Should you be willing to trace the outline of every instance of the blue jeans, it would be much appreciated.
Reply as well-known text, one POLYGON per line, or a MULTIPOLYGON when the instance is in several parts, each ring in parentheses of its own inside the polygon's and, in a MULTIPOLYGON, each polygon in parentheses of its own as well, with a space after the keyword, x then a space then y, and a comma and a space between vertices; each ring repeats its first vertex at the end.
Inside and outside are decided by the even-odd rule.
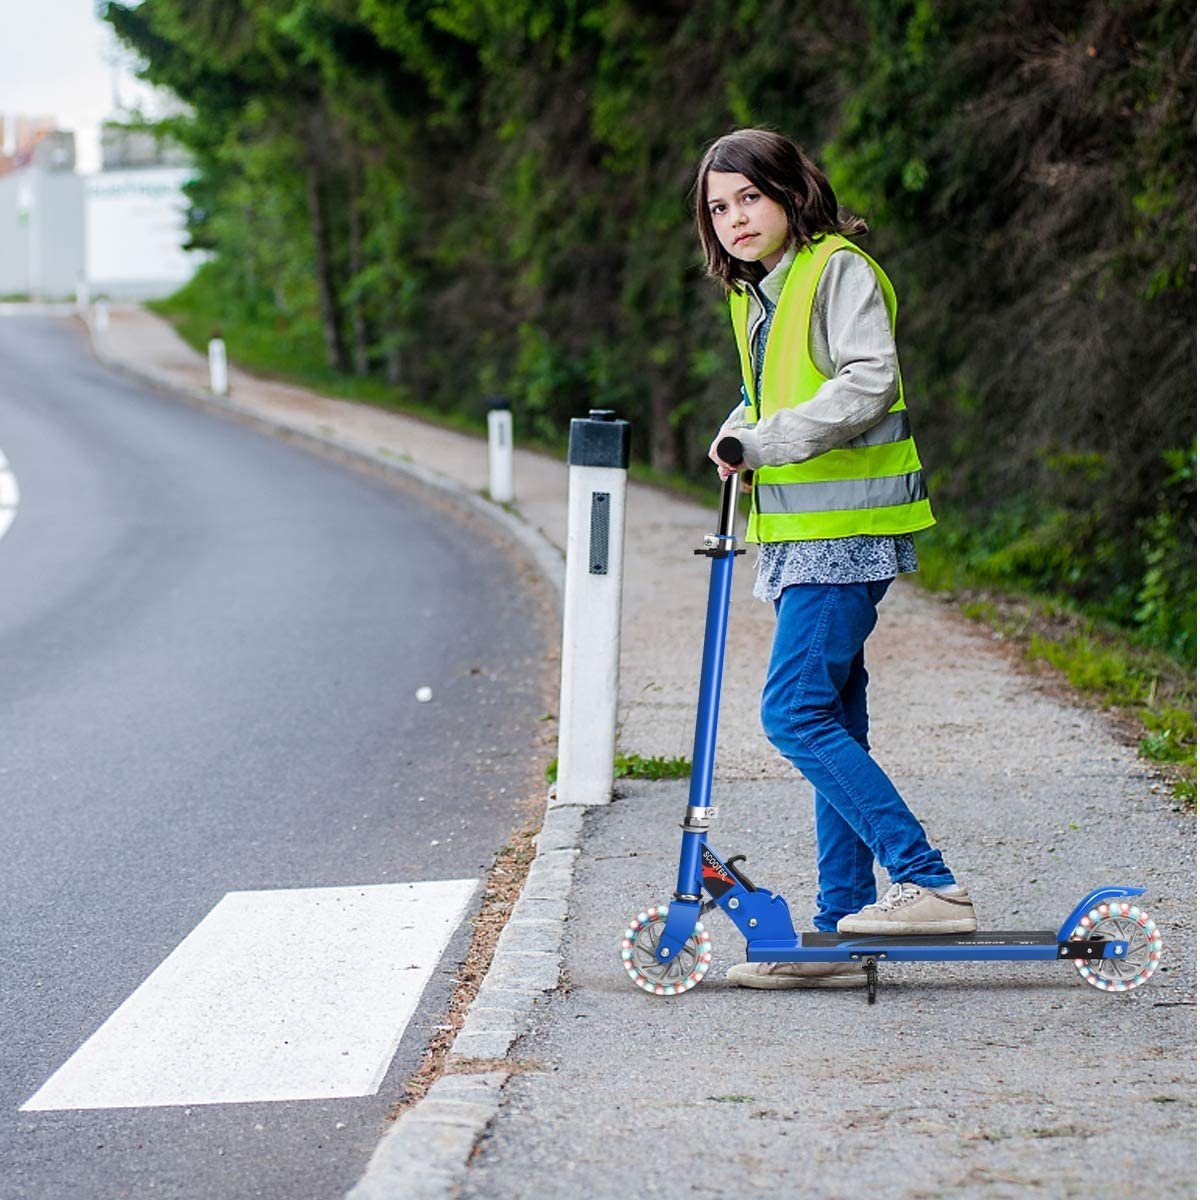
POLYGON ((892 580, 862 583, 803 584, 786 587, 776 602, 777 626, 761 708, 762 723, 768 739, 814 786, 819 883, 814 925, 818 930, 833 931, 839 918, 877 900, 873 861, 877 858, 894 882, 911 882, 929 888, 955 883, 939 852, 930 846, 922 827, 886 774, 868 753, 867 674, 862 647, 877 621, 877 608, 892 580))

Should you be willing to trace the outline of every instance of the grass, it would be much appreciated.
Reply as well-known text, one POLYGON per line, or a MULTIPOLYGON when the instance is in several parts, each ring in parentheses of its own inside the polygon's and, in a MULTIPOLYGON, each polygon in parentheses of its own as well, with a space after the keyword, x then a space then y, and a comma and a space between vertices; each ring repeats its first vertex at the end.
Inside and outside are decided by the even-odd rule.
MULTIPOLYGON (((645 757, 637 754, 618 754, 614 761, 614 779, 622 778, 656 780, 686 778, 690 776, 691 766, 690 760, 684 757, 667 758, 662 756, 645 757)), ((556 757, 547 767, 545 773, 547 781, 552 783, 557 781, 558 761, 556 757)))
POLYGON ((360 377, 335 371, 327 365, 323 340, 318 326, 281 321, 273 328, 259 318, 243 315, 220 304, 203 282, 203 275, 197 275, 190 284, 164 300, 148 302, 146 307, 169 320, 183 339, 203 355, 212 336, 223 337, 230 361, 246 371, 306 387, 321 394, 363 403, 408 415, 441 427, 477 435, 485 431, 485 416, 435 410, 412 395, 409 390, 374 376, 360 377))
POLYGON ((648 758, 635 754, 631 755, 617 754, 614 764, 614 778, 626 778, 655 780, 689 778, 691 770, 690 760, 685 757, 666 758, 661 756, 655 756, 648 758))

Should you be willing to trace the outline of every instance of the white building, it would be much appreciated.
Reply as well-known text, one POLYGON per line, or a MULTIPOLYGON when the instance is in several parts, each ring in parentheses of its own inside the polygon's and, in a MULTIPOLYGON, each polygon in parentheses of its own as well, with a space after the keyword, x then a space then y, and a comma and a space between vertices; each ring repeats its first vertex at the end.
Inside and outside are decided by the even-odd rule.
POLYGON ((86 239, 86 274, 91 294, 120 299, 149 299, 168 295, 190 280, 202 257, 183 251, 187 202, 182 189, 193 173, 188 167, 152 166, 100 171, 84 180, 84 204, 86 239))
POLYGON ((59 299, 71 297, 84 273, 84 222, 83 179, 75 173, 74 134, 58 131, 44 135, 34 148, 29 163, 0 177, 0 296, 28 295, 36 299, 59 299))
POLYGON ((159 144, 145 131, 112 126, 104 130, 101 171, 84 177, 75 174, 74 134, 58 131, 42 135, 27 163, 0 177, 0 296, 29 296, 38 300, 71 299, 80 281, 86 281, 90 295, 126 300, 152 299, 170 294, 189 280, 205 256, 184 252, 187 201, 182 189, 193 173, 179 149, 159 144))

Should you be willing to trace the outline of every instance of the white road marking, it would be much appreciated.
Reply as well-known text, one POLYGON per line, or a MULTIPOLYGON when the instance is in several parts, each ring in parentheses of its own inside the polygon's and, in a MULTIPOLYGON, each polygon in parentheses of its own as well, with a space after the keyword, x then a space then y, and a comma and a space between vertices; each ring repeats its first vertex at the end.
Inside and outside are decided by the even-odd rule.
POLYGON ((476 879, 404 884, 228 893, 188 936, 24 1106, 21 1111, 137 1107, 330 1098, 376 1094, 423 991, 477 887, 476 879))
POLYGON ((0 450, 0 539, 4 536, 15 518, 19 499, 19 490, 15 474, 13 474, 2 450, 0 450))

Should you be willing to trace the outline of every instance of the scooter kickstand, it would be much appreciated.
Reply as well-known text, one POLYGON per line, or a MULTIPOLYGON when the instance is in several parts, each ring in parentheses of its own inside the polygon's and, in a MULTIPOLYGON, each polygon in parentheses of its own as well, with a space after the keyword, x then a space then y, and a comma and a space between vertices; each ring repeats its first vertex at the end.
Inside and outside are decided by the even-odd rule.
POLYGON ((877 973, 876 960, 872 955, 863 959, 862 968, 867 973, 868 1004, 876 1004, 878 977, 877 973))

